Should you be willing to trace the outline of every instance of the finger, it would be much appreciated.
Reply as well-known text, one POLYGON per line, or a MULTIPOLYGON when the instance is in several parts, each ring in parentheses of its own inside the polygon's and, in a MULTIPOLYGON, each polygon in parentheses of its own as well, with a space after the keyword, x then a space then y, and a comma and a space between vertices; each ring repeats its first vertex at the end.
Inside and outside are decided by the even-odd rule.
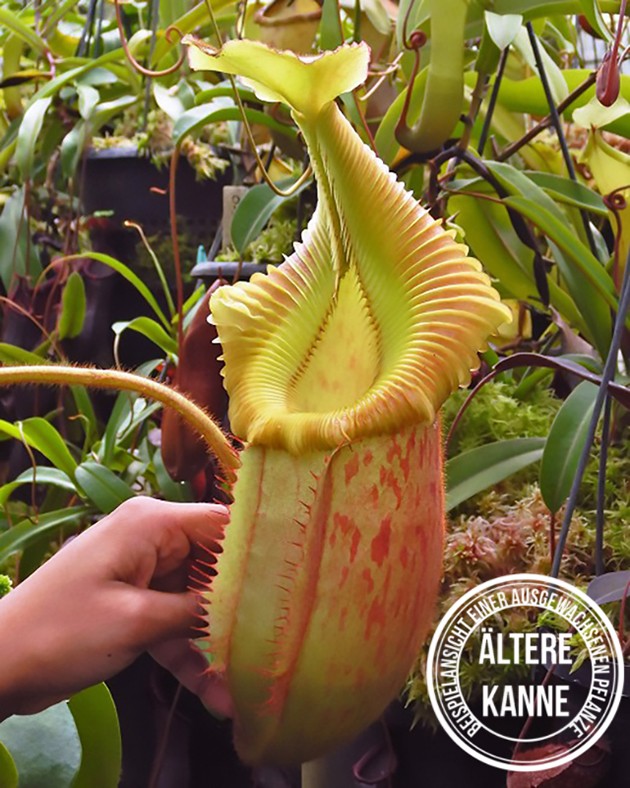
POLYGON ((177 593, 156 591, 151 589, 137 589, 134 616, 135 625, 134 640, 140 641, 144 649, 149 649, 159 642, 175 638, 187 638, 194 637, 202 621, 198 595, 190 591, 177 593))
POLYGON ((224 677, 208 670, 208 662, 202 653, 187 640, 173 640, 161 644, 150 650, 151 656, 160 664, 168 670, 190 691, 199 696, 206 708, 217 716, 226 717, 233 717, 233 703, 224 677))

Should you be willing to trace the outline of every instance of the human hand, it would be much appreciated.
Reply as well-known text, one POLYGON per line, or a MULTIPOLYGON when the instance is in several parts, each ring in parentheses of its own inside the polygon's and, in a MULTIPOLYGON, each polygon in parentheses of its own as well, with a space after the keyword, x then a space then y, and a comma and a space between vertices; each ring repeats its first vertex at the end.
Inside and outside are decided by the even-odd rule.
POLYGON ((229 515, 225 506, 206 504, 177 504, 136 496, 70 542, 0 601, 0 629, 3 645, 0 667, 0 720, 14 713, 29 714, 40 710, 88 686, 113 676, 147 649, 187 687, 198 694, 206 706, 225 715, 230 713, 230 701, 222 682, 205 674, 207 662, 187 639, 199 635, 200 611, 197 595, 188 588, 191 562, 216 548, 229 515))

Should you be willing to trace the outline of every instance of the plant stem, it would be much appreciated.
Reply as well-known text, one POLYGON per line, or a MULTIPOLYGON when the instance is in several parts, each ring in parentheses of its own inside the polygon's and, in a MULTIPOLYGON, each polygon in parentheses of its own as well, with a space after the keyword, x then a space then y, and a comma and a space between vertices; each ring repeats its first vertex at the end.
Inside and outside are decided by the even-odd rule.
POLYGON ((46 385, 81 385, 93 388, 133 391, 143 396, 159 401, 165 406, 173 408, 183 419, 201 435, 221 466, 224 479, 229 483, 235 480, 235 472, 240 466, 239 456, 230 443, 227 437, 209 415, 201 408, 175 389, 143 376, 117 370, 64 366, 51 364, 46 365, 0 366, 0 386, 41 384, 46 385))
MULTIPOLYGON (((535 125, 519 139, 509 145, 497 156, 497 160, 502 162, 508 159, 522 147, 528 143, 544 130, 552 125, 552 116, 548 115, 535 125)), ((584 82, 575 89, 561 102, 557 105, 557 111, 560 116, 563 113, 588 89, 595 84, 596 78, 596 72, 593 72, 584 82)))
POLYGON ((602 436, 599 462, 597 494, 595 545, 595 575, 601 575, 604 571, 604 537, 606 490, 606 474, 610 436, 610 431, 612 400, 609 394, 605 399, 602 427, 602 436))
POLYGON ((497 72, 492 89, 481 132, 478 143, 478 153, 481 158, 483 156, 485 145, 490 131, 492 118, 498 97, 501 84, 510 47, 506 47, 501 54, 497 72))

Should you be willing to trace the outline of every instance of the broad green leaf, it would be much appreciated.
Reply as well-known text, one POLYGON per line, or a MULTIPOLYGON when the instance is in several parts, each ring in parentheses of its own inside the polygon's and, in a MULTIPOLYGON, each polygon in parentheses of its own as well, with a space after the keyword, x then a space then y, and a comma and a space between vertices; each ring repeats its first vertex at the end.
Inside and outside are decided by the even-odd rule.
POLYGON ((48 48, 44 40, 36 34, 32 26, 25 24, 18 15, 9 10, 6 6, 0 7, 0 26, 12 31, 14 33, 33 49, 41 55, 45 54, 48 48))
POLYGON ((6 364, 12 365, 17 364, 38 364, 47 363, 47 358, 40 355, 24 349, 18 346, 7 343, 0 343, 0 361, 6 364))
POLYGON ((500 15, 487 10, 484 15, 485 21, 490 37, 497 47, 502 50, 509 46, 512 42, 521 28, 523 21, 522 15, 518 14, 510 14, 500 15))
POLYGON ((117 397, 113 407, 103 435, 103 439, 99 448, 98 457, 102 464, 109 467, 113 462, 119 435, 122 431, 125 424, 129 422, 131 409, 137 398, 126 392, 122 392, 117 397))
POLYGON ((474 495, 502 481, 541 458, 545 442, 545 438, 517 438, 492 443, 467 451, 453 458, 446 463, 447 492, 446 502, 447 510, 451 510, 474 495))
POLYGON ((577 207, 600 216, 605 216, 609 213, 600 195, 583 184, 553 173, 528 170, 525 173, 536 185, 545 190, 548 195, 558 202, 577 207))
POLYGON ((70 788, 74 779, 78 772, 81 760, 81 744, 74 720, 66 702, 62 702, 34 715, 12 716, 0 723, 0 740, 12 756, 18 771, 20 788, 70 788))
POLYGON ((521 196, 535 202, 561 222, 565 222, 565 217, 560 209, 546 193, 521 171, 510 165, 503 162, 488 161, 484 163, 510 195, 521 196))
POLYGON ((187 107, 185 107, 181 99, 176 92, 171 89, 164 86, 157 82, 153 83, 153 92, 156 103, 165 114, 174 122, 186 111, 187 107))
POLYGON ((70 698, 68 704, 77 728, 82 748, 82 753, 80 769, 72 784, 72 788, 116 788, 119 783, 122 761, 121 735, 116 708, 108 688, 103 682, 86 689, 70 698))
POLYGON ((24 190, 22 186, 14 192, 5 203, 0 218, 0 277, 5 290, 9 291, 14 275, 27 275, 36 276, 42 271, 35 246, 30 239, 29 226, 24 209, 24 190))
POLYGON ((58 468, 72 478, 77 464, 70 452, 64 440, 57 429, 49 422, 40 417, 32 417, 21 422, 11 423, 0 419, 0 432, 19 441, 25 441, 30 446, 40 452, 58 468))
POLYGON ((74 255, 64 258, 69 261, 81 259, 88 257, 103 263, 119 273, 129 282, 130 282, 151 308, 160 321, 164 325, 166 329, 170 329, 170 322, 161 309, 155 297, 145 283, 141 280, 139 276, 126 265, 110 255, 95 252, 85 251, 78 255, 74 255))
POLYGON ((602 358, 606 358, 612 334, 612 318, 609 306, 603 298, 592 287, 577 268, 568 260, 563 251, 550 240, 550 249, 570 294, 580 310, 588 330, 585 334, 590 343, 594 345, 602 358))
MULTIPOLYGON (((186 135, 193 133, 211 124, 229 121, 241 121, 240 109, 231 102, 229 106, 225 106, 219 98, 207 104, 193 107, 180 115, 173 127, 173 137, 175 144, 179 145, 186 135)), ((296 137, 296 131, 285 124, 279 122, 269 115, 259 110, 246 107, 244 111, 250 124, 259 124, 285 135, 296 137)))
POLYGON ((68 278, 62 293, 61 310, 58 321, 58 331, 60 339, 73 338, 78 336, 83 328, 86 310, 86 298, 84 280, 78 272, 73 271, 68 278))
POLYGON ((508 197, 503 200, 506 205, 515 209, 531 221, 563 250, 581 272, 584 277, 614 311, 617 306, 617 300, 614 285, 610 277, 597 258, 579 241, 571 230, 548 211, 531 200, 520 197, 508 197))
POLYGON ((97 105, 90 120, 90 127, 93 132, 98 130, 116 116, 120 115, 122 111, 132 106, 137 103, 139 99, 137 95, 126 95, 110 101, 104 101, 97 105))
POLYGON ((63 176, 67 178, 72 178, 76 171, 88 138, 90 131, 89 125, 84 121, 80 119, 66 135, 63 139, 60 146, 60 159, 63 176))
POLYGON ((540 489, 543 500, 553 514, 558 511, 564 503, 568 495, 575 476, 580 455, 584 446, 598 390, 598 387, 588 382, 582 382, 573 391, 565 401, 555 417, 548 436, 540 469, 540 489))
POLYGON ((339 6, 337 0, 323 0, 322 7, 322 14, 319 29, 320 43, 323 50, 333 50, 340 46, 343 42, 343 35, 339 15, 339 6))
POLYGON ((29 179, 33 173, 35 147, 41 131, 45 114, 49 107, 52 100, 50 97, 40 99, 31 104, 24 113, 17 136, 16 161, 21 175, 24 180, 29 179))
POLYGON ((78 107, 81 118, 86 121, 90 119, 100 99, 100 93, 92 86, 84 83, 77 85, 78 101, 78 107))
POLYGON ((57 468, 53 468, 46 466, 36 466, 36 469, 31 468, 18 475, 13 481, 3 485, 0 488, 0 505, 4 505, 9 497, 15 489, 22 485, 32 483, 56 486, 71 492, 75 492, 75 486, 71 478, 65 473, 57 468))
MULTIPOLYGON (((252 241, 256 239, 267 223, 272 215, 279 206, 296 196, 311 184, 310 179, 300 187, 289 197, 285 197, 275 194, 267 184, 259 184, 251 188, 238 204, 233 217, 231 231, 232 240, 237 251, 242 254, 252 241)), ((293 181, 281 181, 278 185, 282 190, 289 187, 293 181)))
POLYGON ((26 548, 40 539, 46 537, 51 540, 59 534, 60 529, 64 530, 73 526, 78 526, 89 510, 84 506, 77 506, 47 513, 39 516, 37 523, 30 520, 24 520, 0 534, 0 565, 4 564, 10 556, 26 548))
MULTIPOLYGON (((377 31, 383 35, 388 35, 392 29, 392 21, 386 9, 382 0, 360 0, 360 7, 377 31)), ((342 7, 351 8, 354 12, 355 4, 354 0, 349 0, 349 2, 341 3, 342 7)))
POLYGON ((5 788, 18 788, 18 773, 14 761, 6 747, 0 742, 0 784, 5 788))
POLYGON ((111 512, 127 499, 134 497, 135 493, 126 483, 107 467, 92 461, 85 461, 78 466, 75 474, 77 482, 90 500, 100 511, 106 514, 111 512))
POLYGON ((177 356, 178 350, 177 342, 173 336, 165 331, 163 327, 153 319, 144 316, 140 316, 128 321, 120 321, 113 324, 112 329, 116 336, 121 336, 124 331, 129 330, 134 331, 141 334, 150 340, 165 352, 173 356, 177 356))

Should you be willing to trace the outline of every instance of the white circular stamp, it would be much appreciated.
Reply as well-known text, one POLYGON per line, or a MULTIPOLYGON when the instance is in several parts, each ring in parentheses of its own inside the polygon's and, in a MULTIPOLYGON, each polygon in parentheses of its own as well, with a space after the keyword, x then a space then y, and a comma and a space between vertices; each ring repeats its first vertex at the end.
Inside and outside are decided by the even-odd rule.
POLYGON ((511 771, 540 771, 562 765, 580 756, 600 738, 614 717, 621 699, 624 679, 624 660, 617 635, 607 617, 598 605, 581 591, 564 581, 538 574, 514 574, 488 581, 469 591, 451 607, 438 626, 429 649, 427 668, 428 691, 435 714, 450 737, 469 754, 489 765, 511 771), (472 707, 462 692, 460 679, 462 667, 477 672, 480 678, 480 700, 472 707), (586 688, 576 700, 569 697, 572 682, 555 679, 556 671, 566 677, 582 662, 587 668, 586 688), (533 621, 530 631, 508 632, 502 613, 507 610, 513 615, 515 607, 521 609, 525 620, 533 621), (511 666, 530 674, 538 670, 538 680, 504 684, 500 679, 511 666), (542 628, 534 624, 544 612, 551 623, 542 628), (512 756, 516 746, 519 752, 528 752, 527 761, 512 756), (491 675, 493 665, 497 668, 495 681, 482 678, 491 675), (559 741, 563 742, 562 748, 548 746, 559 741))

